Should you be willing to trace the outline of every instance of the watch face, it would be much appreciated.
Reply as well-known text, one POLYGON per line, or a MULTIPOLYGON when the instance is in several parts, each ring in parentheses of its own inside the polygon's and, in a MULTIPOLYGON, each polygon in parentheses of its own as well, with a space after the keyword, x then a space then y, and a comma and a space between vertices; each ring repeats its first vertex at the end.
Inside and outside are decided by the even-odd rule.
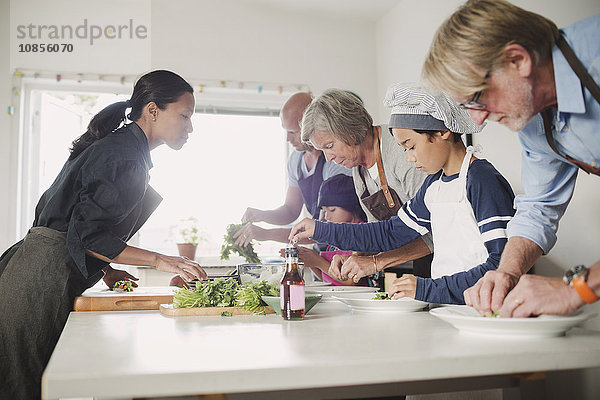
POLYGON ((583 265, 578 265, 573 267, 564 274, 563 280, 565 283, 570 284, 573 279, 580 276, 583 276, 587 268, 583 265))
POLYGON ((586 271, 586 267, 584 265, 578 265, 574 267, 571 270, 574 276, 575 275, 579 275, 586 271))

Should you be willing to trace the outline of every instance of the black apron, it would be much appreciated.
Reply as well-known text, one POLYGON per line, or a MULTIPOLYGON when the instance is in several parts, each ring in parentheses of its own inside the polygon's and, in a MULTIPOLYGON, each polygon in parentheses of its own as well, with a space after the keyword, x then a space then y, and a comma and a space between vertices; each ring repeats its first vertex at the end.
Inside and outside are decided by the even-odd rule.
MULTIPOLYGON (((72 258, 68 246, 66 233, 40 226, 31 228, 25 238, 11 247, 0 258, 0 318, 4 320, 10 316, 11 323, 0 325, 0 392, 0 400, 28 400, 40 398, 41 376, 69 315, 73 308, 74 299, 102 278, 101 270, 107 263, 86 255, 86 271, 82 271, 72 258)), ((112 232, 127 241, 141 227, 156 208, 162 199, 154 189, 148 186, 143 198, 129 215, 122 221, 111 228, 112 232)))
MULTIPOLYGON (((558 47, 566 59, 572 69, 576 74, 585 88, 590 92, 596 101, 600 104, 600 88, 593 79, 582 64, 564 38, 560 33, 556 43, 558 47)), ((557 148, 552 133, 551 121, 553 117, 551 108, 542 111, 545 133, 547 141, 551 148, 559 155, 577 166, 589 174, 591 173, 600 176, 600 168, 593 167, 587 163, 577 160, 566 154, 561 154, 557 148)))
MULTIPOLYGON (((304 203, 312 218, 318 220, 320 216, 320 209, 317 204, 319 191, 321 185, 323 181, 323 167, 325 163, 325 157, 321 151, 321 153, 316 164, 314 173, 311 175, 303 178, 299 178, 298 183, 304 203)), ((302 164, 299 164, 298 168, 299 176, 301 176, 302 164)), ((306 162, 302 157, 302 163, 306 162)))
MULTIPOLYGON (((386 220, 396 215, 402 206, 402 202, 394 189, 388 186, 384 171, 380 146, 381 134, 381 128, 379 128, 378 133, 374 135, 374 151, 376 155, 376 165, 377 165, 381 189, 373 194, 368 191, 365 179, 360 168, 358 172, 365 186, 365 190, 361 196, 361 201, 365 206, 377 220, 382 221, 386 220)), ((413 260, 413 273, 417 276, 427 278, 431 277, 431 263, 433 259, 433 253, 417 259, 413 260)))

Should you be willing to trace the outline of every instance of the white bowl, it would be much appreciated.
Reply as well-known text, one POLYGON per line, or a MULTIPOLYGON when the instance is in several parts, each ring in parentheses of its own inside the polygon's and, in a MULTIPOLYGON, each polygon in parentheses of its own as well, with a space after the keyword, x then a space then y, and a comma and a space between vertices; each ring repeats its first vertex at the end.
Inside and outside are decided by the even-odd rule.
POLYGON ((284 263, 251 263, 247 264, 239 264, 237 268, 240 278, 242 284, 253 282, 267 281, 269 283, 278 286, 285 272, 286 267, 284 263))

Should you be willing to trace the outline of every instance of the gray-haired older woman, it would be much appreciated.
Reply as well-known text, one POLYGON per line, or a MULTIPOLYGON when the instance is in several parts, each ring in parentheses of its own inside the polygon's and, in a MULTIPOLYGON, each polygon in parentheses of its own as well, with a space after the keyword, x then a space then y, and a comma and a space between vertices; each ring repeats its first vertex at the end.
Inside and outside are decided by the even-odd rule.
MULTIPOLYGON (((336 89, 329 89, 313 101, 305 111, 302 121, 301 133, 302 141, 310 143, 317 149, 322 150, 327 160, 332 161, 351 169, 356 191, 369 222, 386 220, 397 213, 403 203, 411 199, 421 186, 427 174, 418 170, 408 161, 405 153, 392 136, 387 125, 373 125, 373 120, 358 97, 347 91, 336 89)), ((331 270, 337 270, 345 280, 349 276, 356 281, 364 276, 376 273, 386 268, 415 260, 413 264, 414 273, 419 276, 430 277, 431 252, 433 247, 430 236, 425 236, 398 249, 374 255, 335 256, 331 264, 331 270)))

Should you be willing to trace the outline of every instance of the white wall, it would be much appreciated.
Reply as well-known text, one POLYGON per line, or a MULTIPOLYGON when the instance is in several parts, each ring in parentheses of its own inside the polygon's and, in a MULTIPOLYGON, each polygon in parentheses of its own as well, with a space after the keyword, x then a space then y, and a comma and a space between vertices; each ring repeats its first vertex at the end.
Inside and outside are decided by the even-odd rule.
MULTIPOLYGON (((463 1, 453 0, 434 0, 420 1, 404 0, 379 21, 376 36, 377 58, 377 80, 378 98, 383 99, 387 87, 393 82, 420 81, 422 64, 436 29, 463 1)), ((551 252, 536 264, 536 271, 541 274, 557 276, 562 275, 563 271, 576 264, 590 265, 600 259, 598 240, 600 236, 600 208, 597 203, 600 198, 600 182, 598 177, 582 173, 579 177, 573 199, 560 225, 558 242, 551 252)), ((520 144, 515 133, 495 123, 490 123, 481 134, 474 136, 474 143, 483 145, 484 155, 509 180, 516 193, 521 192, 520 175, 520 144)), ((584 17, 600 13, 600 2, 596 0, 513 0, 515 4, 543 15, 555 21, 559 27, 564 27, 584 17)), ((552 398, 598 398, 600 391, 600 370, 585 371, 567 374, 552 374, 552 379, 548 380, 548 394, 552 398), (569 391, 575 389, 580 382, 587 386, 583 393, 569 391)), ((389 112, 380 102, 379 113, 381 119, 389 118, 389 112)), ((600 330, 600 319, 596 318, 586 326, 600 330)), ((600 312, 600 303, 587 308, 600 312)))
POLYGON ((375 31, 372 23, 346 20, 332 15, 322 15, 299 12, 292 12, 249 1, 189 0, 172 1, 166 0, 153 0, 152 5, 152 65, 171 68, 187 76, 208 79, 221 79, 308 84, 316 95, 331 86, 356 91, 367 104, 375 106, 378 100, 375 88, 375 31))

